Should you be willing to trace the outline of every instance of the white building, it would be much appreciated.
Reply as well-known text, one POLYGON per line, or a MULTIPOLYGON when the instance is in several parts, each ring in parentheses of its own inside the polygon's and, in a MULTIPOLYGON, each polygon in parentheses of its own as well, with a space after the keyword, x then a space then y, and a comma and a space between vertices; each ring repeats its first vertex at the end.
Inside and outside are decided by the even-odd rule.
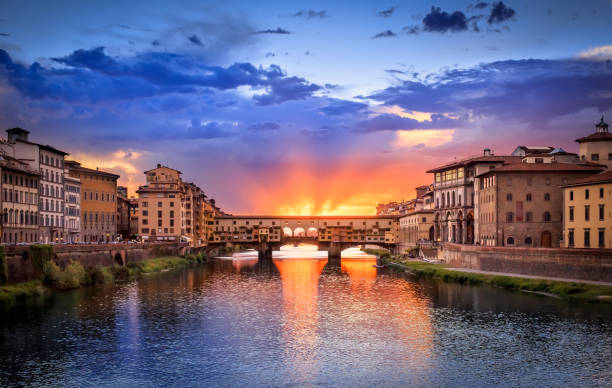
POLYGON ((69 176, 67 169, 64 175, 65 212, 64 210, 65 228, 65 241, 69 243, 75 243, 80 242, 80 212, 81 204, 81 184, 79 178, 69 176))

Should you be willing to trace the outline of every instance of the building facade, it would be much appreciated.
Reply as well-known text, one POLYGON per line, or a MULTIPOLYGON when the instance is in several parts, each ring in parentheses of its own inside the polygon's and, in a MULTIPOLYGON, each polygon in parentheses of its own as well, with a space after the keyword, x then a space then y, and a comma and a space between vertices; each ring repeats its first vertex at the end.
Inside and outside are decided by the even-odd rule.
POLYGON ((477 200, 479 204, 477 241, 480 245, 491 246, 559 247, 562 241, 563 209, 563 200, 560 186, 568 184, 568 182, 601 172, 605 167, 588 163, 583 164, 567 163, 534 163, 521 162, 517 163, 508 163, 481 174, 477 175, 477 200))
POLYGON ((38 188, 40 176, 37 170, 31 169, 28 164, 4 154, 0 158, 0 166, 2 193, 2 207, 3 211, 1 241, 6 244, 27 243, 33 243, 39 241, 39 215, 38 188))
POLYGON ((117 186, 117 212, 116 216, 117 224, 117 233, 123 240, 127 240, 131 239, 129 202, 127 188, 122 186, 117 186))
POLYGON ((606 165, 608 170, 612 170, 612 135, 608 130, 608 124, 604 122, 604 119, 602 115, 601 121, 596 125, 595 132, 585 137, 580 138, 576 140, 580 146, 579 154, 582 161, 588 161, 600 164, 606 165))
POLYGON ((116 200, 117 194, 117 183, 118 175, 96 169, 91 169, 83 167, 77 161, 67 161, 66 163, 70 176, 76 178, 80 179, 81 187, 81 240, 86 243, 97 242, 108 242, 117 240, 117 220, 116 216, 117 208, 116 200))
POLYGON ((138 198, 130 198, 128 201, 129 214, 130 232, 130 239, 137 239, 139 235, 139 223, 138 198))
POLYGON ((80 179, 69 175, 69 170, 65 168, 64 177, 65 209, 64 215, 65 225, 65 241, 68 243, 79 243, 80 241, 81 224, 80 220, 81 216, 81 186, 80 179))
POLYGON ((408 209, 405 215, 399 217, 399 232, 398 236, 399 252, 403 253, 408 249, 414 248, 419 244, 427 242, 433 242, 435 238, 433 198, 433 185, 429 186, 419 186, 416 190, 417 198, 412 201, 413 205, 408 209))
POLYGON ((563 198, 564 216, 563 223, 564 247, 571 248, 612 248, 612 170, 575 181, 563 186, 563 198))

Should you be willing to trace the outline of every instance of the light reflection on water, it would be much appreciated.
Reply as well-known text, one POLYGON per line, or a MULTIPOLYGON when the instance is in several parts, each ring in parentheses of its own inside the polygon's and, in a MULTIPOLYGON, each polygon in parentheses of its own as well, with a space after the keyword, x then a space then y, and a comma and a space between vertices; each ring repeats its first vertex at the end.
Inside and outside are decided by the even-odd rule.
POLYGON ((610 380, 609 367, 612 356, 611 306, 576 305, 557 300, 484 287, 470 287, 431 281, 416 281, 394 272, 374 268, 375 259, 356 250, 346 251, 341 261, 327 260, 326 253, 291 247, 275 253, 272 260, 257 261, 256 253, 241 253, 199 268, 184 269, 148 276, 137 281, 104 289, 93 288, 61 294, 46 303, 0 314, 0 386, 19 385, 165 386, 607 386, 610 380))

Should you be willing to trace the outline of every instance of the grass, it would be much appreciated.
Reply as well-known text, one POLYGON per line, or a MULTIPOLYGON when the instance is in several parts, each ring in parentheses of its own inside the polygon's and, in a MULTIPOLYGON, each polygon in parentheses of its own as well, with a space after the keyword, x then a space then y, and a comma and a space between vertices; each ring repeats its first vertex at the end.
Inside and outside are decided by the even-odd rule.
POLYGON ((203 254, 181 257, 171 256, 149 259, 139 263, 130 263, 126 266, 98 267, 86 269, 78 262, 71 261, 63 270, 55 262, 51 261, 44 262, 41 280, 18 283, 0 287, 0 306, 11 305, 39 297, 52 292, 74 289, 84 286, 106 284, 133 279, 145 274, 159 272, 168 269, 205 263, 208 258, 203 254))
POLYGON ((409 270, 416 275, 422 277, 441 279, 446 282, 453 282, 470 285, 481 285, 486 284, 504 288, 508 290, 536 292, 552 294, 565 299, 592 302, 604 302, 608 303, 612 302, 612 287, 607 286, 590 284, 549 280, 494 275, 465 272, 447 269, 444 265, 438 264, 432 264, 418 261, 402 260, 393 258, 387 260, 387 262, 397 264, 409 270))
POLYGON ((372 255, 378 256, 382 258, 390 257, 390 253, 389 250, 380 248, 379 249, 369 248, 362 248, 361 250, 366 253, 372 255))

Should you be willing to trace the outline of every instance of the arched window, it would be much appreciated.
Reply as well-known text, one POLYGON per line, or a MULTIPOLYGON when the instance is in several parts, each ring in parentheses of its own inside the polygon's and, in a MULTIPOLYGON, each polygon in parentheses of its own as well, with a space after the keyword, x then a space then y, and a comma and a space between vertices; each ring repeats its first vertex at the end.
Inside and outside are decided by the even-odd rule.
POLYGON ((507 245, 514 245, 514 238, 512 237, 508 237, 507 240, 507 245))
POLYGON ((530 201, 532 200, 532 196, 531 193, 527 193, 526 196, 526 201, 530 201))
POLYGON ((544 196, 544 200, 546 201, 550 201, 550 195, 549 193, 545 193, 544 196))
POLYGON ((22 209, 20 212, 20 217, 19 222, 22 226, 24 223, 24 213, 22 209))
POLYGON ((511 193, 507 193, 506 198, 507 201, 512 201, 512 195, 511 193))
POLYGON ((551 216, 550 212, 544 212, 543 215, 543 221, 546 222, 550 222, 551 220, 551 216))
POLYGON ((45 157, 45 164, 49 164, 49 157, 47 154, 45 157))
POLYGON ((9 212, 9 224, 13 224, 13 219, 14 221, 13 214, 13 209, 10 209, 9 212))
POLYGON ((532 238, 530 237, 526 237, 525 240, 525 245, 531 245, 532 243, 532 238))
POLYGON ((452 195, 452 205, 454 208, 455 204, 455 193, 453 190, 452 195))
POLYGON ((513 222, 513 214, 512 212, 508 212, 506 215, 506 222, 513 222))
POLYGON ((4 223, 7 224, 8 222, 8 209, 5 208, 3 213, 4 223))

